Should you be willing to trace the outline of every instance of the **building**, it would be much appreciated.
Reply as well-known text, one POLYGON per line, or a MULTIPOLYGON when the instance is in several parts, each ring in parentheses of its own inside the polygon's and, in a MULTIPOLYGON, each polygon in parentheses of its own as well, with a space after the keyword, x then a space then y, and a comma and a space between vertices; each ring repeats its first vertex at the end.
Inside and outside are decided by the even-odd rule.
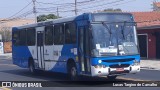
POLYGON ((12 27, 17 26, 19 26, 29 24, 34 23, 34 20, 32 19, 21 19, 10 21, 8 21, 4 19, 0 19, 0 33, 2 36, 2 40, 4 43, 4 51, 5 53, 9 53, 12 52, 11 45, 11 40, 10 42, 11 38, 11 31, 12 27))
POLYGON ((160 57, 160 12, 154 11, 150 12, 132 12, 133 16, 134 14, 135 20, 137 23, 137 29, 139 42, 140 50, 141 57, 148 58, 152 59, 151 58, 155 59, 155 58, 159 59, 160 57))
POLYGON ((21 19, 10 21, 4 20, 2 17, 0 20, 0 30, 4 29, 3 28, 3 27, 7 27, 11 29, 11 27, 16 26, 24 25, 34 23, 34 20, 32 19, 21 19))

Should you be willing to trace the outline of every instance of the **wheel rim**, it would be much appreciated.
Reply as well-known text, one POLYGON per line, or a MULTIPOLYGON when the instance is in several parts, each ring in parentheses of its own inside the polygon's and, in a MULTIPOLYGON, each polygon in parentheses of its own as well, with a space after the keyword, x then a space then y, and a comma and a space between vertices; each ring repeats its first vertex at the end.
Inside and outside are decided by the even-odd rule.
POLYGON ((30 71, 33 72, 33 66, 34 65, 30 64, 30 71))
POLYGON ((76 77, 76 69, 77 68, 73 67, 71 69, 71 75, 72 77, 76 77))

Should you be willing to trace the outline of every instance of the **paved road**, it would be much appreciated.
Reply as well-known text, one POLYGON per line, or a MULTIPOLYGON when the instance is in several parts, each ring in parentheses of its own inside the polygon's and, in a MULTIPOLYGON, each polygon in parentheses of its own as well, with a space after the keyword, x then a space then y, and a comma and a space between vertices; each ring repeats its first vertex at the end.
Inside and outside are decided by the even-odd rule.
MULTIPOLYGON (((68 85, 68 83, 61 81, 66 81, 68 80, 65 74, 53 73, 45 72, 41 72, 37 75, 33 75, 27 70, 29 69, 24 69, 19 67, 12 64, 12 62, 11 58, 6 58, 6 60, 3 56, 3 59, 0 59, 0 81, 55 81, 54 84, 57 85, 63 86, 68 85)), ((107 81, 106 78, 102 77, 103 78, 95 78, 97 79, 89 78, 85 77, 81 79, 85 80, 87 79, 95 82, 90 83, 86 82, 76 83, 69 83, 69 84, 73 84, 74 87, 59 87, 41 88, 31 88, 29 89, 38 90, 49 90, 51 89, 56 90, 54 89, 63 90, 74 90, 76 89, 81 90, 85 89, 83 90, 102 90, 107 89, 116 90, 120 89, 115 87, 97 87, 100 86, 107 86, 109 84, 115 83, 119 82, 118 83, 130 81, 137 81, 154 80, 154 81, 159 80, 160 82, 160 76, 159 78, 160 72, 160 71, 148 70, 141 70, 141 72, 133 75, 133 74, 128 75, 124 76, 120 76, 116 81, 110 82, 107 81), (101 82, 97 84, 95 81, 103 81, 105 80, 105 82, 101 82), (88 86, 98 86, 96 87, 86 87, 88 86), (82 86, 87 86, 85 87, 80 87, 82 86), (78 87, 75 87, 76 86, 78 87)), ((156 90, 160 89, 160 88, 149 88, 145 87, 141 88, 134 87, 134 88, 121 87, 121 89, 128 90, 128 89, 131 90, 139 89, 140 90, 148 90, 153 89, 151 90, 156 90)), ((10 89, 17 90, 27 90, 30 88, 12 88, 10 89)), ((2 89, 7 90, 11 90, 8 88, 0 88, 0 90, 2 89)))

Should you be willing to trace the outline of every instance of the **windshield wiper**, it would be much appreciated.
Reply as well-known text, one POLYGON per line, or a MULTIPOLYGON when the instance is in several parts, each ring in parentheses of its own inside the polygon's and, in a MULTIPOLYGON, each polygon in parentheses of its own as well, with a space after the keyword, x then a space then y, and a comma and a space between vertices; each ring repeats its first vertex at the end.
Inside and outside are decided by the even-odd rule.
POLYGON ((103 22, 102 23, 102 24, 108 31, 110 35, 109 40, 110 42, 111 40, 111 34, 112 36, 111 28, 109 28, 109 26, 103 22))
POLYGON ((125 40, 124 29, 125 31, 126 22, 128 21, 124 21, 124 24, 121 28, 121 33, 123 36, 124 41, 125 40))
POLYGON ((102 21, 102 25, 108 30, 109 34, 112 34, 111 30, 108 25, 103 22, 102 21))

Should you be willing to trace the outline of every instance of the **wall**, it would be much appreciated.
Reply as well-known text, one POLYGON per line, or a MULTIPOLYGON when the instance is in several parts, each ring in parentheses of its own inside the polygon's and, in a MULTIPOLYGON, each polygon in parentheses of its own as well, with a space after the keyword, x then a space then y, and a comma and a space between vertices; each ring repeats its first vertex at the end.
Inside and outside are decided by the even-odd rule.
POLYGON ((12 51, 12 42, 4 42, 4 53, 11 53, 12 51))
POLYGON ((148 29, 146 30, 139 30, 137 31, 139 35, 140 34, 147 34, 148 36, 148 40, 147 38, 148 44, 148 48, 147 46, 148 50, 148 58, 152 58, 155 59, 156 57, 156 39, 155 32, 160 32, 160 29, 148 29))

